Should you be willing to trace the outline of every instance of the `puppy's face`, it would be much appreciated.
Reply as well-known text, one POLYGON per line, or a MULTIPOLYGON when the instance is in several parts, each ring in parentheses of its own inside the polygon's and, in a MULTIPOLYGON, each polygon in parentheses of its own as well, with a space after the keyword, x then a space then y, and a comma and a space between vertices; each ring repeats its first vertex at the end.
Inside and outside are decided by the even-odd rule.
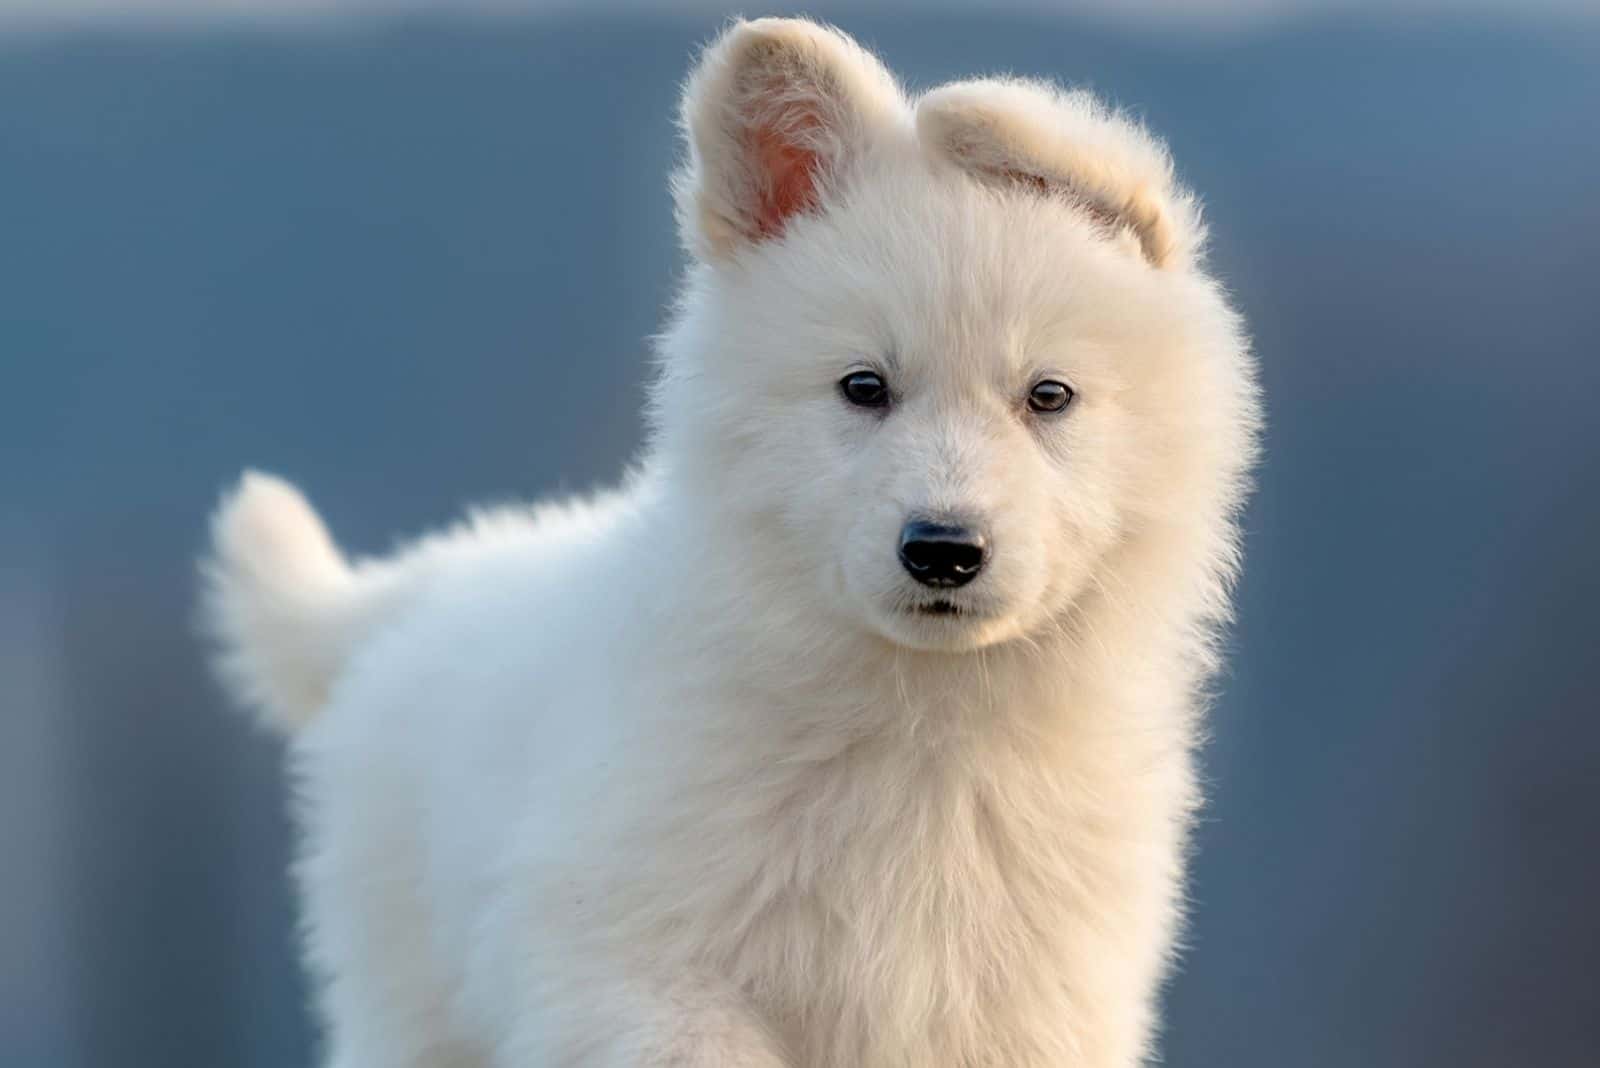
POLYGON ((1109 189, 1056 173, 1080 158, 1051 140, 1065 125, 1131 173, 1161 157, 1144 135, 1085 100, 1013 84, 959 86, 929 95, 912 110, 875 62, 838 36, 805 23, 761 22, 737 27, 709 53, 685 104, 695 154, 679 188, 686 233, 703 262, 668 345, 662 419, 700 441, 727 493, 751 520, 752 552, 783 586, 818 598, 897 644, 926 649, 971 649, 1056 628, 1076 598, 1104 579, 1102 562, 1131 531, 1173 518, 1230 477, 1217 446, 1239 414, 1235 323, 1213 288, 1184 262, 1188 203, 1176 194, 1109 189))

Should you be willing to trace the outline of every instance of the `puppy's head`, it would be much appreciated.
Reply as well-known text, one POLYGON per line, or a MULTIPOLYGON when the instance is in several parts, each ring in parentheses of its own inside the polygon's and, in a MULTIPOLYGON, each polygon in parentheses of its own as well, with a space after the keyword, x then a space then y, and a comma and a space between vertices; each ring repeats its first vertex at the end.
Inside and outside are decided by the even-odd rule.
POLYGON ((1202 234, 1195 201, 1175 183, 1166 150, 1139 127, 1085 95, 1015 80, 957 83, 909 101, 877 60, 840 33, 802 20, 738 22, 706 51, 684 94, 687 159, 674 185, 683 239, 697 262, 676 322, 665 338, 656 413, 661 440, 737 530, 743 547, 788 597, 811 597, 900 645, 964 650, 1055 628, 1087 589, 1115 596, 1117 557, 1152 532, 1190 529, 1196 567, 1227 555, 1253 418, 1250 369, 1235 317, 1195 261, 1202 234))

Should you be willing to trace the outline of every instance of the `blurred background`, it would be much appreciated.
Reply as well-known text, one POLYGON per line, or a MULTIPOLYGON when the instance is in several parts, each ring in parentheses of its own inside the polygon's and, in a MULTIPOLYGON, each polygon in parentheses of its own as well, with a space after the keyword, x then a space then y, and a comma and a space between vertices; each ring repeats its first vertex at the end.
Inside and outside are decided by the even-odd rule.
MULTIPOLYGON (((222 705, 192 634, 193 561, 215 493, 247 463, 285 474, 306 487, 348 546, 365 552, 450 518, 467 502, 586 488, 613 479, 638 446, 648 344, 681 266, 663 180, 674 157, 673 104, 690 53, 722 20, 709 4, 134 3, 0 0, 0 1062, 8 1066, 311 1066, 316 1045, 295 950, 279 748, 222 705)), ((1211 799, 1198 840, 1189 949, 1168 996, 1166 1063, 1177 1068, 1587 1068, 1600 1062, 1600 668, 1594 618, 1600 586, 1600 9, 1581 3, 1388 5, 1146 0, 1132 6, 814 6, 871 45, 916 88, 975 72, 1011 71, 1089 85, 1148 118, 1208 202, 1216 265, 1254 326, 1271 416, 1232 657, 1205 757, 1211 799)))

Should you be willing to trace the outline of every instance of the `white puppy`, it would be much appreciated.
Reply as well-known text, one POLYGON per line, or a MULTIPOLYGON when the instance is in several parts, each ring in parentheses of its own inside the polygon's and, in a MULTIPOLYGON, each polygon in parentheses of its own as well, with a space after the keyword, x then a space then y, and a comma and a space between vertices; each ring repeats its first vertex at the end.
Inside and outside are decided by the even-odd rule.
POLYGON ((1238 552, 1237 518, 1257 435, 1254 375, 1239 321, 1200 264, 1200 215, 1157 140, 1088 96, 1012 79, 953 84, 909 100, 875 59, 840 33, 802 20, 736 23, 703 56, 684 93, 685 162, 675 184, 681 229, 696 263, 661 349, 649 451, 623 490, 579 503, 485 514, 388 559, 347 564, 301 496, 280 480, 249 475, 217 515, 207 597, 227 679, 290 739, 299 799, 307 943, 337 1068, 546 1065, 849 1068, 1132 1066, 1151 1052, 1154 1007, 1180 918, 1186 839, 1197 800, 1192 752, 1238 552))

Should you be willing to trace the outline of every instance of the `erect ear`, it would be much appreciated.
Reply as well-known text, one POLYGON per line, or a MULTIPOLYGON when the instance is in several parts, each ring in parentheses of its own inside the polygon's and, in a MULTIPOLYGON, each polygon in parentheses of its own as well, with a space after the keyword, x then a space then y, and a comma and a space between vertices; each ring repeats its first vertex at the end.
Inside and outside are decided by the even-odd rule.
POLYGON ((1175 182, 1171 160, 1164 145, 1135 122, 1108 108, 1087 92, 1065 92, 1045 84, 1016 80, 981 80, 948 85, 932 91, 918 101, 916 119, 919 137, 929 149, 980 177, 1059 197, 1088 215, 1108 231, 1129 232, 1136 236, 1145 258, 1157 268, 1185 263, 1204 238, 1195 198, 1175 182))
POLYGON ((705 51, 686 88, 680 113, 687 143, 687 159, 673 182, 684 243, 703 260, 725 259, 740 247, 779 236, 793 216, 819 207, 826 189, 868 145, 875 134, 907 119, 904 101, 891 76, 876 59, 839 31, 804 20, 771 18, 733 24, 705 51))

